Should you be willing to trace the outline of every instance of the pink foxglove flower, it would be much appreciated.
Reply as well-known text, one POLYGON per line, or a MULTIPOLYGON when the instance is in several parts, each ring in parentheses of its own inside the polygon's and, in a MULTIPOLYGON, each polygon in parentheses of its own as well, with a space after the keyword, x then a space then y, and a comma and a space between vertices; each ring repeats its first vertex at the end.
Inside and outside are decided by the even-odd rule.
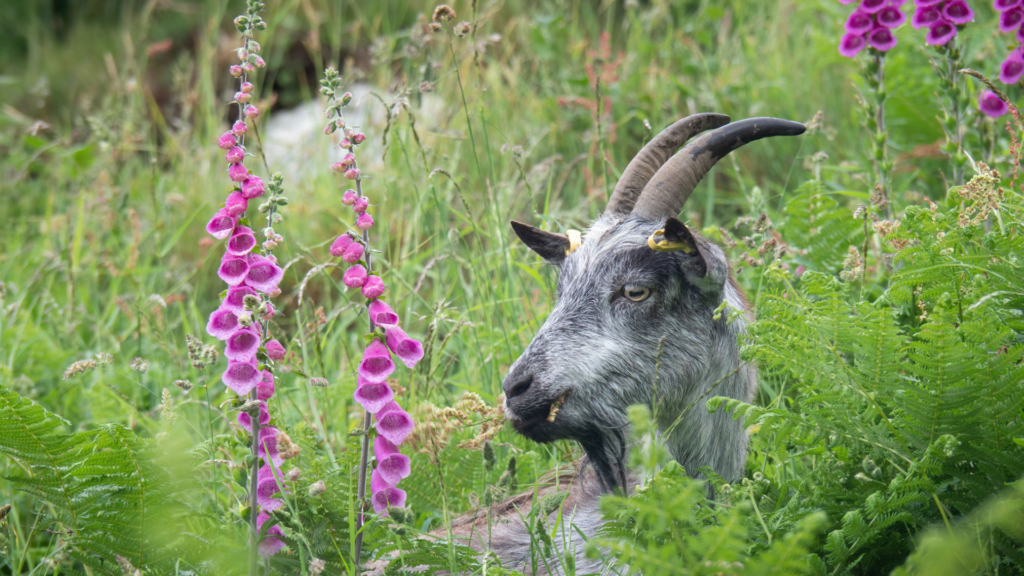
POLYGON ((245 153, 243 148, 239 146, 234 146, 226 152, 225 157, 226 161, 233 164, 242 162, 244 159, 245 153))
POLYGON ((361 259, 364 253, 364 248, 362 244, 358 242, 352 242, 344 251, 342 255, 342 261, 349 263, 356 263, 361 259))
POLYGON ((911 24, 915 29, 919 29, 929 27, 942 18, 941 11, 937 8, 932 6, 922 7, 919 4, 911 19, 911 24))
POLYGON ((404 507, 406 500, 406 492, 386 482, 376 468, 371 475, 371 499, 375 513, 386 515, 388 507, 404 507))
POLYGON ((377 461, 377 468, 383 480, 392 485, 396 485, 403 479, 409 476, 411 472, 410 458, 400 453, 398 447, 393 444, 382 436, 378 436, 374 442, 374 454, 377 461))
POLYGON ((243 196, 247 199, 257 198, 263 194, 265 190, 265 186, 262 180, 257 176, 250 176, 243 181, 241 185, 241 189, 243 196))
POLYGON ((226 340, 240 328, 236 311, 222 306, 211 314, 207 326, 207 332, 212 336, 220 340, 226 340))
POLYGON ((238 136, 243 135, 247 133, 247 126, 244 121, 238 120, 233 125, 231 131, 234 135, 238 136))
POLYGON ((358 145, 363 143, 365 141, 366 137, 364 133, 360 132, 359 133, 355 133, 352 138, 353 142, 358 145))
POLYGON ((358 374, 368 382, 377 383, 383 382, 395 371, 395 365, 391 358, 390 352, 385 345, 375 338, 367 347, 364 352, 363 358, 358 367, 358 374))
POLYGON ((994 0, 993 5, 994 9, 1000 12, 1004 12, 1017 7, 1021 5, 1021 0, 994 0))
POLYGON ((1019 48, 1011 51, 1001 65, 999 78, 1002 83, 1007 84, 1016 84, 1024 74, 1024 56, 1019 48))
POLYGON ((231 65, 229 68, 229 73, 236 78, 242 76, 243 70, 240 65, 231 65))
POLYGON ((236 256, 244 256, 250 252, 256 244, 256 240, 255 236, 249 228, 245 226, 238 226, 235 230, 227 244, 226 249, 226 253, 236 256))
POLYGON ((357 264, 347 269, 343 276, 343 283, 349 288, 359 288, 365 283, 367 275, 366 270, 362 265, 357 264))
POLYGON ((235 190, 230 193, 225 201, 225 205, 224 209, 230 217, 238 217, 246 211, 248 207, 248 202, 241 191, 235 190))
POLYGON ((254 85, 250 82, 243 82, 240 86, 240 91, 246 93, 252 93, 254 89, 254 85))
POLYGON ((250 119, 258 117, 260 111, 254 106, 250 105, 245 108, 244 113, 245 117, 250 119))
POLYGON ((366 212, 364 212, 358 216, 356 220, 356 226, 358 229, 363 231, 368 230, 373 227, 374 221, 371 215, 366 212))
POLYGON ((355 199, 352 204, 353 210, 358 214, 364 213, 367 209, 369 204, 367 198, 364 196, 355 199))
POLYGON ((357 387, 353 397, 369 414, 377 414, 382 408, 393 400, 393 392, 389 385, 385 382, 370 382, 366 380, 361 376, 357 376, 357 387))
POLYGON ((974 15, 973 11, 966 0, 947 0, 943 9, 943 17, 952 23, 961 25, 974 21, 974 15))
POLYGON ((219 147, 225 150, 229 150, 235 146, 236 146, 237 142, 235 135, 230 132, 225 132, 218 140, 218 147, 219 147))
POLYGON ((268 512, 280 508, 283 502, 273 497, 282 491, 276 479, 275 474, 283 479, 283 473, 276 466, 273 470, 269 464, 264 464, 259 470, 257 478, 257 502, 261 509, 268 512))
POLYGON ((357 200, 357 196, 355 191, 351 189, 347 189, 343 194, 341 200, 344 205, 348 206, 352 206, 355 202, 357 200))
POLYGON ((267 459, 277 468, 283 463, 284 459, 279 453, 278 448, 278 439, 277 441, 278 430, 273 427, 260 428, 259 438, 258 456, 267 459))
POLYGON ((999 17, 999 23, 998 25, 1001 32, 1008 33, 1016 32, 1021 28, 1021 24, 1024 19, 1024 10, 1018 8, 1014 8, 1001 13, 999 17))
MULTIPOLYGON (((845 33, 841 38, 839 44, 839 53, 845 57, 852 58, 868 46, 882 52, 886 52, 896 46, 897 40, 891 31, 905 23, 906 17, 900 8, 906 0, 860 0, 858 7, 848 18, 844 26, 845 33)), ((850 3, 839 0, 845 4, 850 3)))
POLYGON ((207 232, 216 238, 221 240, 227 238, 237 224, 237 217, 230 215, 226 209, 220 209, 208 223, 206 228, 207 232))
POLYGON ((368 311, 370 318, 374 325, 387 328, 399 325, 399 316, 392 310, 388 304, 381 300, 375 299, 369 304, 368 311))
POLYGON ((357 180, 360 173, 358 169, 354 168, 349 168, 351 169, 346 170, 344 174, 345 178, 349 180, 357 180))
POLYGON ((275 391, 275 379, 272 373, 265 370, 262 373, 262 379, 257 386, 257 400, 267 400, 272 397, 275 391))
POLYGON ((278 340, 273 339, 266 342, 265 347, 268 356, 271 360, 278 361, 284 359, 286 354, 285 348, 283 346, 278 340))
POLYGON ((410 415, 399 406, 393 399, 376 413, 378 433, 383 436, 395 445, 400 445, 411 432, 414 428, 414 423, 410 415))
POLYGON ((1005 115, 1008 111, 1008 106, 1006 102, 1001 99, 993 92, 989 90, 984 90, 979 97, 979 110, 989 116, 995 118, 1005 115))
MULTIPOLYGON (((238 423, 245 429, 251 433, 252 429, 251 416, 244 412, 239 412, 237 419, 238 423)), ((270 417, 266 402, 260 402, 259 422, 262 427, 270 422, 270 417)))
POLYGON ((254 359, 247 362, 228 361, 228 366, 222 376, 222 382, 240 396, 246 395, 259 384, 262 378, 261 372, 260 372, 254 359))
POLYGON ((245 257, 231 257, 227 255, 222 261, 218 271, 219 277, 227 284, 231 286, 237 286, 244 282, 250 270, 249 260, 245 257))
POLYGON ((248 295, 257 296, 257 292, 249 286, 235 286, 229 288, 222 304, 221 308, 232 310, 241 313, 244 309, 244 297, 248 295))
MULTIPOLYGON (((276 537, 283 535, 279 526, 275 525, 265 531, 266 537, 258 546, 258 553, 261 557, 266 558, 275 554, 285 547, 284 541, 276 537)), ((262 530, 263 524, 270 520, 270 515, 265 512, 260 512, 257 517, 257 530, 262 530)))
POLYGON ((227 359, 242 362, 248 362, 255 359, 256 352, 260 349, 260 336, 256 329, 251 327, 238 330, 227 339, 224 354, 227 359))
POLYGON ((365 298, 379 298, 384 292, 386 287, 379 276, 372 275, 372 276, 367 277, 362 287, 362 292, 365 298))
POLYGON ((330 252, 332 256, 337 257, 341 256, 349 246, 353 244, 354 240, 348 233, 343 233, 337 237, 330 247, 330 252))
POLYGON ((268 292, 278 284, 283 277, 283 272, 281 268, 271 260, 258 254, 249 254, 249 268, 245 280, 246 285, 263 292, 268 292))
POLYGON ((249 172, 242 163, 235 163, 230 166, 228 171, 230 179, 235 182, 241 182, 245 180, 249 177, 249 172))
POLYGON ((404 363, 407 368, 414 368, 418 361, 424 357, 424 351, 422 345, 419 341, 411 338, 398 326, 386 327, 386 335, 387 345, 396 356, 404 363))

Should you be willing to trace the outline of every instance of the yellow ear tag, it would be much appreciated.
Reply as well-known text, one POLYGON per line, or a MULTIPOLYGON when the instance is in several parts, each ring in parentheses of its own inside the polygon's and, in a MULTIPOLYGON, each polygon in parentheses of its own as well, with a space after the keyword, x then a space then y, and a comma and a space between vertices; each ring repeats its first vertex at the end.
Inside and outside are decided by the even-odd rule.
POLYGON ((648 240, 648 246, 653 250, 660 252, 668 252, 681 251, 691 255, 694 251, 694 247, 688 242, 672 242, 663 239, 659 242, 654 241, 656 236, 664 236, 664 229, 660 229, 653 233, 648 240))
POLYGON ((567 257, 568 256, 578 249, 581 245, 581 235, 580 231, 571 229, 566 231, 570 244, 565 253, 567 257))

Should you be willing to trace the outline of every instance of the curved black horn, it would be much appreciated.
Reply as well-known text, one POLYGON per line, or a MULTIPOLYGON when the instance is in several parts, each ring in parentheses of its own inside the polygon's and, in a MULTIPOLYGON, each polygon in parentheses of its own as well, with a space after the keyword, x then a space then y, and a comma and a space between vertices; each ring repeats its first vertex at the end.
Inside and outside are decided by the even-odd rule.
POLYGON ((623 172, 606 207, 606 212, 629 214, 645 186, 661 167, 685 142, 698 133, 723 126, 730 122, 730 118, 724 114, 702 113, 689 116, 676 122, 662 131, 639 151, 623 172))
POLYGON ((643 219, 654 221, 678 215, 689 196, 707 173, 719 160, 734 150, 746 144, 766 137, 799 135, 805 133, 805 127, 802 123, 769 117, 747 119, 729 124, 701 136, 690 143, 664 164, 646 184, 631 213, 643 219))

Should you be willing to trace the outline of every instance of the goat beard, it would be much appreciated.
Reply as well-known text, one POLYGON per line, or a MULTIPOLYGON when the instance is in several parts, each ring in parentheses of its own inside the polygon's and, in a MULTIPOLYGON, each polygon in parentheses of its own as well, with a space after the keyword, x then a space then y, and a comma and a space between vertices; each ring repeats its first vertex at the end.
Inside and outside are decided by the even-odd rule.
POLYGON ((625 462, 628 449, 628 445, 622 428, 600 428, 594 425, 588 427, 587 433, 583 434, 578 441, 586 454, 582 467, 592 466, 602 488, 605 492, 614 492, 618 489, 623 493, 627 492, 627 472, 625 462))

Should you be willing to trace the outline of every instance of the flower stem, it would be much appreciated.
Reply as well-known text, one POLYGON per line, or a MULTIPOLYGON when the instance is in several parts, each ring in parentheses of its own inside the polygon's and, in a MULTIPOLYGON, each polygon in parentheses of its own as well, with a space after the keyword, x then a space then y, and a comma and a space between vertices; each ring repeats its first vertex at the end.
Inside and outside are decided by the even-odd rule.
MULTIPOLYGON (((257 491, 259 464, 259 457, 258 453, 260 425, 259 418, 259 411, 250 419, 253 433, 252 452, 253 463, 250 472, 250 483, 249 496, 250 518, 249 569, 249 576, 257 576, 258 554, 258 542, 259 532, 257 520, 258 516, 257 491)), ((254 388, 249 395, 249 399, 256 400, 258 391, 254 388)))
POLYGON ((867 97, 861 97, 866 115, 865 124, 872 136, 873 148, 872 162, 875 178, 875 192, 872 202, 879 207, 884 206, 887 219, 892 219, 891 194, 891 182, 892 164, 887 155, 887 135, 885 123, 885 102, 887 98, 884 81, 885 52, 872 49, 871 59, 864 65, 863 74, 869 88, 867 97))
MULTIPOLYGON (((368 464, 369 440, 369 431, 371 424, 371 415, 368 411, 364 417, 362 435, 362 441, 359 474, 359 481, 357 491, 357 502, 358 510, 356 520, 356 537, 354 549, 354 569, 358 575, 363 537, 363 519, 362 508, 366 493, 366 480, 368 464)), ((372 272, 371 259, 371 252, 368 237, 368 230, 362 230, 362 237, 365 248, 365 260, 368 277, 372 272)), ((357 197, 362 198, 361 182, 362 178, 358 177, 355 181, 357 197)), ((368 313, 369 333, 373 333, 375 325, 368 313)), ((358 170, 358 162, 354 161, 352 167, 358 170)))

